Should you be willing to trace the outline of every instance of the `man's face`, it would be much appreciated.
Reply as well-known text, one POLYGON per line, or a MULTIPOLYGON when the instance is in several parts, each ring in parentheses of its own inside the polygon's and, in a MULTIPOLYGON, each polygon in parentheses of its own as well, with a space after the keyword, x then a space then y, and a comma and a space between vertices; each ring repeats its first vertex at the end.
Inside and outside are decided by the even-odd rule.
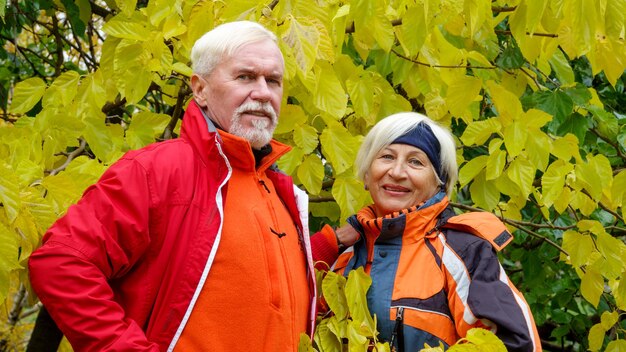
POLYGON ((250 142, 253 148, 258 149, 270 142, 274 130, 276 126, 282 100, 284 64, 282 55, 276 44, 270 40, 266 40, 245 45, 235 51, 231 57, 225 57, 208 76, 204 77, 193 75, 191 82, 195 98, 198 103, 218 125, 226 131, 244 138, 250 142))

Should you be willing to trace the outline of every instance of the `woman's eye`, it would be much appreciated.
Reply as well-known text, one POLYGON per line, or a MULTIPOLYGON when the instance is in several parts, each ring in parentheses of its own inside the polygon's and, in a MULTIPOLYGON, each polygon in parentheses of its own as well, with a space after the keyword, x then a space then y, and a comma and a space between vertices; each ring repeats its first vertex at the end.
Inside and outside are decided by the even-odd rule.
POLYGON ((410 159, 409 162, 410 164, 416 166, 420 166, 424 164, 418 159, 410 159))
POLYGON ((380 156, 381 159, 392 160, 393 160, 393 156, 389 154, 384 154, 380 156))

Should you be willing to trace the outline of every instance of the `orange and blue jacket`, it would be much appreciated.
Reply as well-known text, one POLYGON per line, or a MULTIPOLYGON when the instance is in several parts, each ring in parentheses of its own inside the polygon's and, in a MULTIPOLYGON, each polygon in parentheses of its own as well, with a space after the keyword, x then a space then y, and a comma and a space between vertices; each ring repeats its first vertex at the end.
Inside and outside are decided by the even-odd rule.
POLYGON ((425 204, 382 217, 375 217, 372 207, 366 207, 348 220, 362 235, 356 244, 341 255, 335 264, 334 270, 347 276, 348 272, 362 266, 372 279, 372 284, 367 294, 368 306, 372 315, 376 315, 381 339, 392 343, 398 351, 419 351, 427 344, 433 347, 442 342, 446 348, 465 336, 470 328, 484 328, 492 331, 503 341, 509 351, 541 351, 540 341, 531 311, 523 296, 510 281, 495 254, 512 240, 512 236, 501 221, 492 214, 485 212, 468 213, 455 216, 444 193, 440 193, 425 204))

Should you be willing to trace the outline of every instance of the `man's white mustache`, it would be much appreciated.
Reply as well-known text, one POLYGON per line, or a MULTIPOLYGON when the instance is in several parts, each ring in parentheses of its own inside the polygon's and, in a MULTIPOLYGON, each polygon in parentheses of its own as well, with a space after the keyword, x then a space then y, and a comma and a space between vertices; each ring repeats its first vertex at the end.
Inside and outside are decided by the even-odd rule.
MULTIPOLYGON (((235 111, 234 118, 238 118, 244 113, 248 111, 261 112, 268 115, 270 117, 272 125, 276 125, 278 121, 277 120, 277 115, 271 104, 268 102, 261 102, 254 101, 245 103, 239 107, 235 111)), ((267 122, 263 120, 253 120, 252 122, 254 126, 258 128, 260 127, 262 128, 267 127, 267 122)))

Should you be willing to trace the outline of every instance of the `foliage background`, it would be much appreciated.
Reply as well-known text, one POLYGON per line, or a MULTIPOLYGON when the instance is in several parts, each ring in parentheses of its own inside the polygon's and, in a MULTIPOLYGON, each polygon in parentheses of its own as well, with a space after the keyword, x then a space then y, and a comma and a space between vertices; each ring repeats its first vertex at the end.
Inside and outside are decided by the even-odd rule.
POLYGON ((190 92, 188 84, 190 47, 201 34, 222 22, 246 18, 261 22, 277 34, 286 60, 285 95, 277 138, 295 147, 278 165, 311 194, 312 230, 324 223, 339 223, 371 200, 354 175, 353 160, 363 135, 378 119, 398 111, 417 110, 450 127, 458 139, 458 161, 461 171, 454 204, 458 211, 484 209, 502 217, 517 239, 502 254, 503 265, 530 303, 546 351, 625 350, 626 262, 624 197, 626 190, 625 67, 626 0, 275 0, 271 1, 227 0, 0 0, 0 247, 0 350, 23 350, 38 306, 29 288, 25 263, 48 226, 79 198, 82 191, 127 150, 176 136, 190 92))

